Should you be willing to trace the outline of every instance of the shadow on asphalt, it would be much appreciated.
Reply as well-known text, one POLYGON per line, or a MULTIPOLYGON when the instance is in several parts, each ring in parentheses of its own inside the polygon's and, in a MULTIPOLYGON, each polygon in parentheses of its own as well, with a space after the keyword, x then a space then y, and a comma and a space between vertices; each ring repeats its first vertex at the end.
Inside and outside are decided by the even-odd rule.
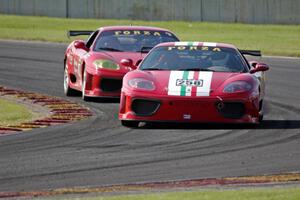
MULTIPOLYGON (((120 103, 120 97, 84 97, 86 98, 85 100, 86 102, 103 103, 120 103)), ((71 99, 80 100, 82 95, 82 93, 78 91, 75 90, 73 94, 71 95, 70 96, 71 99)))
POLYGON ((200 129, 205 130, 215 129, 213 130, 220 129, 300 129, 300 120, 264 120, 259 124, 231 124, 209 123, 166 123, 158 122, 142 123, 142 126, 139 127, 139 129, 200 129))
POLYGON ((120 98, 118 97, 114 98, 106 97, 100 98, 102 97, 89 97, 85 100, 89 102, 100 103, 120 103, 120 98))

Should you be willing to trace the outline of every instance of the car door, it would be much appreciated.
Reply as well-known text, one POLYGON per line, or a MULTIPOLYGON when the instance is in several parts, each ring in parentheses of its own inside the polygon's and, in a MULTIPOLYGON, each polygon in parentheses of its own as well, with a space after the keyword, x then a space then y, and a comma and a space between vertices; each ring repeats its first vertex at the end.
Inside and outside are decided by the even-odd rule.
POLYGON ((81 89, 83 80, 84 61, 84 60, 86 56, 90 51, 90 49, 96 38, 99 32, 100 31, 95 31, 95 32, 91 34, 89 38, 85 41, 85 45, 84 48, 78 47, 80 48, 76 48, 74 45, 74 63, 73 65, 74 69, 74 73, 76 77, 76 82, 79 89, 81 89))

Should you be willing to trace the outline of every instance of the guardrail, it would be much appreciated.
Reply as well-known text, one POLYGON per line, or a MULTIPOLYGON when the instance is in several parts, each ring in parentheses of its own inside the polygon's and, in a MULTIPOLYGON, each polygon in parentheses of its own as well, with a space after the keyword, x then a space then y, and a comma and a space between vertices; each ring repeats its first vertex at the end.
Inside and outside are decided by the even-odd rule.
POLYGON ((261 24, 300 24, 300 0, 0 0, 0 13, 5 14, 30 15, 42 16, 80 18, 96 18, 154 20, 172 20, 195 21, 233 22, 261 24))

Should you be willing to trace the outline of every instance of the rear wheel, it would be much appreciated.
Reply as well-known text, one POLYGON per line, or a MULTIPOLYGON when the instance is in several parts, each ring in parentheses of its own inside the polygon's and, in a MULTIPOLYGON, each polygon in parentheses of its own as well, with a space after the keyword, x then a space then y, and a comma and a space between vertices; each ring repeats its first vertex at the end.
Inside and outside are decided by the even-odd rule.
POLYGON ((132 128, 137 128, 139 125, 139 121, 135 121, 121 120, 121 124, 124 126, 132 128))
POLYGON ((66 96, 74 96, 76 94, 76 90, 75 90, 71 88, 70 89, 69 83, 70 85, 70 80, 68 72, 68 67, 66 63, 64 71, 64 92, 66 96))
POLYGON ((259 111, 259 122, 263 122, 262 121, 264 117, 264 111, 263 100, 261 100, 259 106, 260 110, 259 111))
POLYGON ((262 122, 264 117, 264 115, 263 114, 259 114, 259 122, 262 122))

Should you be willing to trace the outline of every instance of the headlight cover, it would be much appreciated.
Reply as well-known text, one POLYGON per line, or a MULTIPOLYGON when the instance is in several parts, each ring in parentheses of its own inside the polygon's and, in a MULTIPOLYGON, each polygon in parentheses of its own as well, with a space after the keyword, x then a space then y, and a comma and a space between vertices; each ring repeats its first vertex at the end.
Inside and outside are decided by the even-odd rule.
POLYGON ((153 81, 151 81, 141 78, 135 78, 133 79, 132 79, 128 81, 128 85, 133 88, 137 89, 150 90, 150 91, 155 90, 155 86, 153 81))
POLYGON ((101 68, 102 69, 117 70, 121 69, 120 68, 119 65, 110 60, 95 60, 93 63, 96 68, 97 69, 101 68))
POLYGON ((249 83, 245 81, 237 81, 230 83, 224 87, 223 92, 226 93, 232 93, 243 92, 250 91, 252 89, 252 85, 249 83))

